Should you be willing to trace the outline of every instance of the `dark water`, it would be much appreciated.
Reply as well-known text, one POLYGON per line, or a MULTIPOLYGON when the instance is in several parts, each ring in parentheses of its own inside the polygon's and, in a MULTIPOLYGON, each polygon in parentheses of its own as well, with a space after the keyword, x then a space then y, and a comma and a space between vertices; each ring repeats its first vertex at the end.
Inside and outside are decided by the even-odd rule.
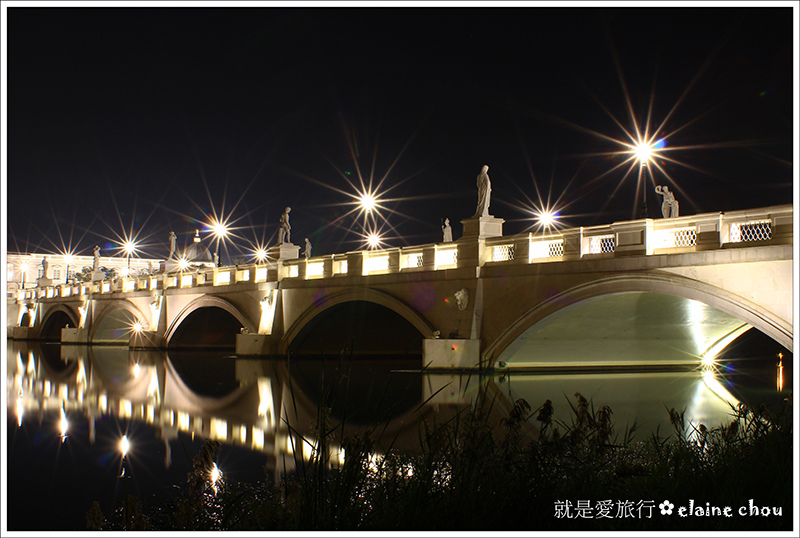
POLYGON ((570 423, 570 402, 578 391, 598 405, 610 405, 618 432, 636 422, 639 428, 637 438, 646 440, 652 432, 671 433, 667 409, 686 410, 687 420, 710 427, 726 423, 732 406, 741 401, 753 405, 764 403, 777 410, 792 389, 792 356, 783 349, 783 390, 778 390, 777 354, 781 347, 757 335, 744 337, 719 359, 715 375, 703 374, 699 369, 676 371, 601 372, 593 371, 541 375, 505 373, 425 373, 421 357, 318 358, 236 358, 232 352, 148 352, 109 347, 9 342, 7 352, 7 389, 8 525, 10 530, 84 530, 86 512, 95 500, 107 516, 122 503, 126 483, 122 477, 121 437, 127 434, 132 446, 126 461, 127 488, 147 504, 155 506, 185 481, 193 459, 206 438, 222 441, 217 463, 226 479, 248 481, 279 480, 284 467, 291 473, 295 452, 303 452, 304 439, 313 440, 319 406, 330 408, 334 422, 344 424, 343 435, 363 428, 382 435, 383 443, 413 451, 419 447, 419 420, 443 421, 479 399, 492 402, 490 420, 497 424, 519 397, 528 401, 534 410, 549 398, 555 405, 555 419, 570 423), (62 409, 68 424, 65 437, 61 430, 62 409))

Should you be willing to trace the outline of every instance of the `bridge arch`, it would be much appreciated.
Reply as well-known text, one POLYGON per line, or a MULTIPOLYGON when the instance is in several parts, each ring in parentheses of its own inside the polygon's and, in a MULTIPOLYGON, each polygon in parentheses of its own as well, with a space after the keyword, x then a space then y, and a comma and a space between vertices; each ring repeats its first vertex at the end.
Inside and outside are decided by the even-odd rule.
POLYGON ((40 338, 44 339, 57 340, 61 339, 60 329, 69 324, 73 327, 78 327, 78 315, 70 308, 63 304, 57 304, 47 310, 41 322, 40 338))
POLYGON ((252 333, 258 332, 258 325, 253 323, 240 309, 230 302, 222 298, 215 296, 205 295, 195 299, 186 305, 170 323, 165 335, 165 340, 168 346, 175 336, 181 325, 187 318, 201 309, 208 308, 218 308, 231 315, 241 326, 246 328, 252 333))
POLYGON ((352 302, 365 302, 379 305, 398 315, 411 324, 425 338, 433 338, 435 329, 423 316, 405 302, 385 292, 372 288, 349 288, 327 296, 325 301, 321 305, 314 304, 301 313, 290 327, 285 332, 280 344, 279 350, 280 354, 286 354, 294 341, 309 324, 320 315, 334 307, 352 302))
MULTIPOLYGON (((132 302, 120 299, 116 299, 107 302, 102 309, 94 319, 89 334, 89 343, 111 343, 128 344, 134 323, 140 323, 146 330, 149 326, 148 317, 132 302)), ((101 303, 95 302, 96 305, 101 303)))
POLYGON ((663 272, 652 272, 623 275, 616 275, 577 285, 538 304, 526 312, 500 334, 482 353, 482 363, 490 367, 503 353, 510 346, 530 328, 565 308, 575 305, 581 302, 610 295, 628 292, 647 292, 694 300, 705 304, 740 320, 759 330, 789 350, 793 349, 792 328, 790 324, 748 300, 722 289, 690 278, 663 272))

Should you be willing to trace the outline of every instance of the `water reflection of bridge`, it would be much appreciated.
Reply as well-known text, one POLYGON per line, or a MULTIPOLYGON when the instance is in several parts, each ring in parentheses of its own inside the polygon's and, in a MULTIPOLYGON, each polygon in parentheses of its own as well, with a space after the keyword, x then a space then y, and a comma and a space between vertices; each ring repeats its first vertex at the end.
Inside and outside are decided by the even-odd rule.
MULTIPOLYGON (((14 405, 20 423, 33 415, 41 421, 46 415, 64 410, 69 414, 85 416, 89 425, 89 441, 95 443, 95 422, 106 416, 145 423, 153 427, 164 443, 170 459, 170 443, 183 433, 236 445, 265 454, 273 471, 294 469, 295 453, 307 460, 316 443, 314 427, 320 406, 326 403, 331 406, 332 422, 345 424, 344 435, 380 424, 383 438, 391 439, 395 448, 414 451, 419 448, 418 421, 435 414, 441 421, 464 409, 481 380, 474 377, 471 387, 461 386, 457 375, 406 376, 401 373, 391 379, 388 371, 381 375, 361 369, 363 379, 354 378, 358 368, 349 373, 350 395, 339 386, 339 402, 326 399, 322 393, 327 388, 316 386, 319 363, 305 362, 291 365, 285 360, 226 359, 205 360, 201 353, 192 352, 190 369, 182 359, 158 350, 131 350, 127 347, 105 346, 58 346, 8 341, 8 400, 10 409, 14 405), (365 384, 374 384, 380 392, 369 398, 364 390, 365 384), (205 366, 204 379, 199 378, 196 360, 205 366)), ((342 457, 334 440, 332 457, 342 457)))
MULTIPOLYGON (((219 441, 265 454, 276 481, 284 470, 291 472, 299 458, 308 459, 318 441, 314 428, 321 404, 331 406, 333 423, 345 422, 345 430, 336 434, 331 445, 333 462, 344 457, 337 442, 357 430, 380 431, 384 445, 414 453, 420 449, 420 421, 442 424, 472 404, 488 402, 488 424, 499 424, 519 396, 527 399, 535 408, 545 400, 581 390, 587 397, 602 396, 598 404, 611 404, 619 428, 636 421, 654 430, 660 426, 662 432, 669 431, 664 406, 686 407, 688 421, 711 426, 726 423, 733 398, 711 378, 704 379, 695 371, 649 374, 614 385, 620 380, 609 375, 551 376, 482 376, 478 375, 383 373, 356 365, 339 378, 350 390, 339 387, 339 401, 330 401, 318 383, 320 363, 224 358, 208 359, 192 352, 190 368, 181 357, 157 350, 130 350, 126 347, 47 345, 23 342, 8 342, 8 403, 15 408, 20 423, 34 415, 40 422, 64 409, 68 416, 84 416, 89 424, 88 441, 95 443, 95 422, 111 415, 121 421, 137 421, 153 427, 165 446, 168 467, 172 443, 181 433, 219 441), (368 390, 377 387, 370 398, 368 390)), ((555 406, 567 410, 565 401, 555 406)))

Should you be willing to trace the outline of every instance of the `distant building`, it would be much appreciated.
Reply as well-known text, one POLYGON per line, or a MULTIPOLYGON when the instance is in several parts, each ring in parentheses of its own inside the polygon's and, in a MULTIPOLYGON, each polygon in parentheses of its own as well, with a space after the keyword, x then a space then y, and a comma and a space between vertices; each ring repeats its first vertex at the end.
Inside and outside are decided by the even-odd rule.
MULTIPOLYGON (((31 254, 7 253, 7 290, 36 287, 38 278, 48 278, 52 280, 54 285, 63 284, 86 268, 92 269, 94 262, 94 256, 72 256, 68 259, 65 254, 35 253, 31 254), (42 261, 45 256, 49 265, 45 276, 42 261)), ((129 274, 134 275, 158 271, 161 260, 155 259, 134 258, 118 257, 100 257, 99 266, 108 270, 113 269, 117 275, 125 276, 129 274)))
MULTIPOLYGON (((7 293, 18 289, 36 287, 39 278, 49 278, 53 285, 64 284, 86 268, 92 270, 94 263, 94 257, 90 255, 74 255, 68 258, 65 254, 37 253, 25 254, 19 253, 7 253, 7 293), (47 257, 47 275, 44 275, 42 260, 47 257)), ((177 252, 175 259, 166 262, 162 259, 153 259, 121 256, 111 257, 100 257, 99 266, 107 271, 114 270, 115 274, 121 276, 151 274, 160 272, 181 270, 181 265, 185 264, 186 268, 215 267, 214 256, 203 243, 198 231, 196 231, 193 242, 181 252, 177 252)))
POLYGON ((199 230, 197 230, 193 240, 193 243, 186 248, 183 255, 183 259, 193 265, 215 266, 215 262, 214 257, 206 246, 202 244, 202 241, 199 235, 199 230))

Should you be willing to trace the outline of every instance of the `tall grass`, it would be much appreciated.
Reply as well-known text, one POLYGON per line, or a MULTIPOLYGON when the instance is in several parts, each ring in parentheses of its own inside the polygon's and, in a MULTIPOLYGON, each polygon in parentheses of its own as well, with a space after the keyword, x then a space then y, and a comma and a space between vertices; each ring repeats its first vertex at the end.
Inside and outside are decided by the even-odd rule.
MULTIPOLYGON (((331 383, 318 410, 314 428, 315 450, 307 462, 296 449, 295 470, 275 485, 267 476, 261 483, 226 483, 213 492, 207 477, 220 443, 209 440, 197 456, 187 481, 176 496, 162 501, 137 520, 139 527, 162 530, 642 530, 791 530, 792 515, 792 429, 790 401, 776 417, 764 409, 733 408, 729 424, 713 429, 687 424, 683 413, 668 409, 673 431, 666 437, 657 432, 645 441, 634 441, 635 424, 617 432, 609 406, 596 407, 579 393, 569 400, 571 422, 554 422, 554 404, 549 399, 536 409, 520 398, 497 423, 492 423, 494 400, 478 401, 444 420, 422 420, 419 427, 419 450, 407 451, 382 443, 380 425, 345 436, 344 422, 332 419, 331 410, 335 398, 343 396, 341 378, 331 383), (753 499, 757 504, 783 508, 782 517, 683 518, 662 516, 656 507, 651 518, 572 519, 554 517, 556 501, 642 500, 686 505, 693 498, 696 504, 738 507, 753 499), (343 446, 346 455, 343 465, 331 463, 329 445, 343 446)), ((91 528, 120 528, 118 515, 106 521, 94 506, 87 516, 91 528)))

